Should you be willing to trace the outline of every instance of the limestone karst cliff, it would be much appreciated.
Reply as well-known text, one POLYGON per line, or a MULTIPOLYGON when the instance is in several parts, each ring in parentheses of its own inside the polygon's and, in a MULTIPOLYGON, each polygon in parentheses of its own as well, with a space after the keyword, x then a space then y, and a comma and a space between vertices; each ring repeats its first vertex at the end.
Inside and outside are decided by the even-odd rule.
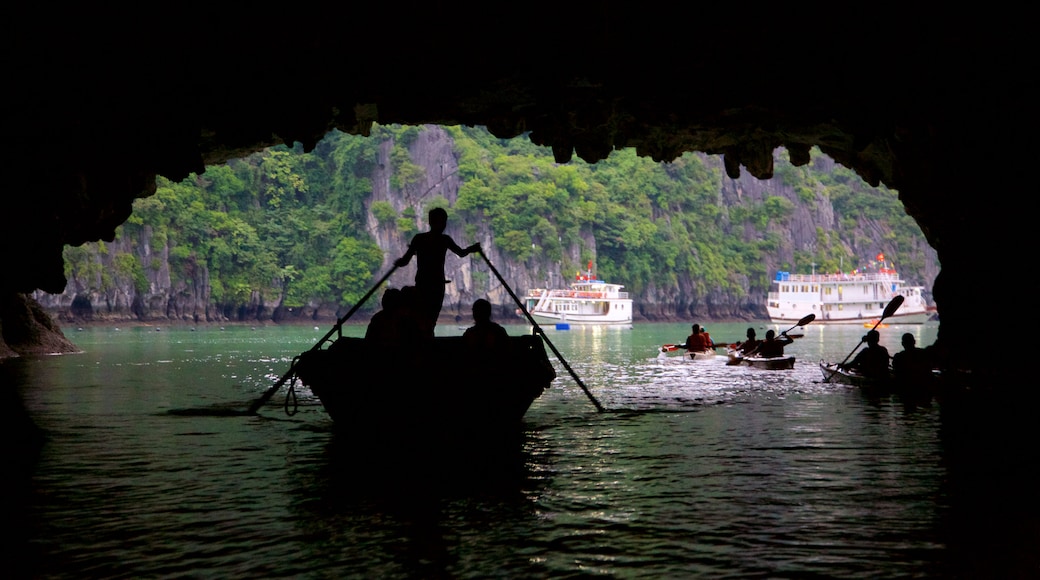
MULTIPOLYGON (((198 323, 234 321, 277 321, 327 320, 340 315, 353 304, 312 301, 304 306, 286 307, 280 298, 255 291, 245 300, 225 303, 211 298, 205 262, 194 264, 190 275, 171 273, 169 240, 147 226, 122 230, 113 242, 87 245, 70 251, 93 254, 89 259, 70 260, 69 282, 63 294, 35 293, 36 300, 67 325, 90 320, 135 320, 198 323), (142 265, 135 274, 120 257, 135 256, 129 263, 142 265)), ((709 185, 718 204, 735 215, 738 207, 759 207, 769 198, 786 200, 792 208, 786 218, 770 222, 764 230, 737 223, 724 225, 745 241, 758 242, 767 234, 777 240, 775 249, 764 253, 757 278, 733 273, 733 284, 725 288, 680 274, 673 283, 638 283, 634 280, 612 280, 636 290, 637 318, 648 320, 695 319, 710 320, 763 318, 767 279, 784 264, 793 263, 795 251, 805 252, 832 238, 845 245, 849 255, 872 256, 879 251, 893 251, 893 233, 885 221, 866 219, 843 220, 824 190, 812 190, 780 176, 765 181, 743 175, 735 179, 725 177, 720 157, 699 155, 716 177, 709 185)), ((397 214, 414 215, 418 230, 427 227, 420 210, 429 199, 440 198, 454 207, 462 184, 457 149, 450 133, 438 126, 425 126, 406 142, 409 163, 417 167, 414 180, 395 179, 392 140, 378 143, 378 158, 366 180, 372 185, 365 199, 364 230, 385 256, 379 272, 388 271, 394 258, 404 253, 409 239, 391 223, 381 222, 372 210, 375 204, 389 205, 397 214)), ((580 239, 564 246, 562 260, 551 260, 542 252, 522 261, 514 259, 495 244, 494 233, 489 223, 465 223, 465 217, 450 218, 448 233, 462 245, 479 242, 498 271, 517 294, 551 280, 562 285, 573 273, 572 264, 584 264, 583 257, 599 255, 598 236, 607 235, 593 227, 583 230, 580 239)), ((499 309, 499 316, 509 316, 516 306, 508 292, 491 274, 480 256, 461 259, 449 255, 450 283, 447 288, 444 315, 466 317, 474 299, 485 296, 499 309)), ((938 268, 934 253, 920 234, 897 242, 911 260, 900 271, 909 282, 929 288, 938 268)), ((810 170, 826 177, 836 170, 834 161, 818 153, 810 170)), ((399 287, 409 283, 414 275, 414 263, 395 273, 388 283, 399 287)), ((775 151, 777 166, 785 167, 787 151, 775 151)))

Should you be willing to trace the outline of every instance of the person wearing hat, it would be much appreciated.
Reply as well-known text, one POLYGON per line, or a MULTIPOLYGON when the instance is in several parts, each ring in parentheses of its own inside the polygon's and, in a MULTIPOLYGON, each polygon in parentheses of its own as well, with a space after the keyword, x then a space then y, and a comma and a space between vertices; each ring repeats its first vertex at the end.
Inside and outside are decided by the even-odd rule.
POLYGON ((879 344, 880 334, 877 330, 871 329, 863 339, 867 343, 867 347, 858 353, 856 357, 849 363, 841 366, 842 369, 855 370, 865 377, 882 379, 889 377, 889 365, 890 357, 887 348, 879 344))

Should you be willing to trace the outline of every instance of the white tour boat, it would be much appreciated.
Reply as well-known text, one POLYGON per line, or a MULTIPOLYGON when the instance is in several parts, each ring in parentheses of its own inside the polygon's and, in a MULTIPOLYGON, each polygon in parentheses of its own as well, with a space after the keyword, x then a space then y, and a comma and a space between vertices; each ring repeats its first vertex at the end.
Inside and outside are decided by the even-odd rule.
POLYGON ((775 323, 792 323, 809 314, 816 314, 815 322, 826 324, 862 324, 880 319, 888 303, 897 295, 902 295, 905 299, 896 312, 886 319, 889 324, 924 324, 931 316, 923 295, 923 286, 907 286, 894 269, 886 266, 881 254, 878 259, 882 266, 870 271, 833 274, 791 274, 787 272, 777 272, 767 299, 767 311, 771 321, 775 323))
POLYGON ((595 278, 591 273, 591 264, 588 274, 578 274, 568 289, 535 288, 528 291, 525 302, 526 309, 537 323, 541 323, 604 326, 626 326, 631 327, 633 302, 622 289, 624 285, 608 283, 595 278))

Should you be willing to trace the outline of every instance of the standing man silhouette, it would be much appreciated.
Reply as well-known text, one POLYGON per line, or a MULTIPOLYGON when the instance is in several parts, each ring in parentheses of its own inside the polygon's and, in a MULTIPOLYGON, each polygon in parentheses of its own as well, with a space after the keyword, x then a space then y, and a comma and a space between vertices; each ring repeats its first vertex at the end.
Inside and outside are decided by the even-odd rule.
POLYGON ((429 210, 428 216, 430 231, 416 234, 411 241, 407 252, 394 263, 398 267, 405 267, 415 255, 417 259, 417 269, 415 279, 415 286, 418 291, 419 305, 419 313, 428 329, 428 335, 432 335, 433 330, 439 316, 445 292, 445 284, 449 282, 445 279, 444 268, 446 251, 450 250, 459 257, 464 257, 474 252, 482 251, 479 244, 473 244, 464 249, 457 245, 451 237, 444 233, 447 223, 447 212, 442 207, 429 210))

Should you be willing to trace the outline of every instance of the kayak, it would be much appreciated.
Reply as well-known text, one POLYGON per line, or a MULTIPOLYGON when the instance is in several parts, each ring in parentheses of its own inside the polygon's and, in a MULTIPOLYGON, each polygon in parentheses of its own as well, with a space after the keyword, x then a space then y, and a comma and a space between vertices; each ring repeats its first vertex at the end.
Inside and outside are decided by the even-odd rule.
POLYGON ((821 360, 819 364, 824 378, 824 382, 848 385, 871 389, 885 389, 890 388, 892 382, 889 377, 878 378, 874 377, 868 377, 853 370, 845 369, 841 369, 837 363, 826 363, 821 360))
POLYGON ((735 349, 727 349, 727 355, 728 359, 726 365, 735 366, 743 364, 756 368, 771 370, 785 370, 792 369, 796 360, 794 355, 785 355, 774 357, 745 356, 735 349))
POLYGON ((711 348, 700 351, 687 351, 683 345, 678 345, 670 344, 661 346, 659 357, 664 356, 680 356, 694 360, 713 360, 717 355, 715 349, 711 348))
POLYGON ((716 356, 716 352, 715 349, 708 349, 701 351, 689 351, 688 353, 690 358, 695 361, 700 360, 714 360, 716 356))
POLYGON ((775 357, 744 357, 742 361, 752 367, 757 368, 771 370, 788 370, 793 368, 795 361, 795 356, 791 355, 783 355, 775 357))

